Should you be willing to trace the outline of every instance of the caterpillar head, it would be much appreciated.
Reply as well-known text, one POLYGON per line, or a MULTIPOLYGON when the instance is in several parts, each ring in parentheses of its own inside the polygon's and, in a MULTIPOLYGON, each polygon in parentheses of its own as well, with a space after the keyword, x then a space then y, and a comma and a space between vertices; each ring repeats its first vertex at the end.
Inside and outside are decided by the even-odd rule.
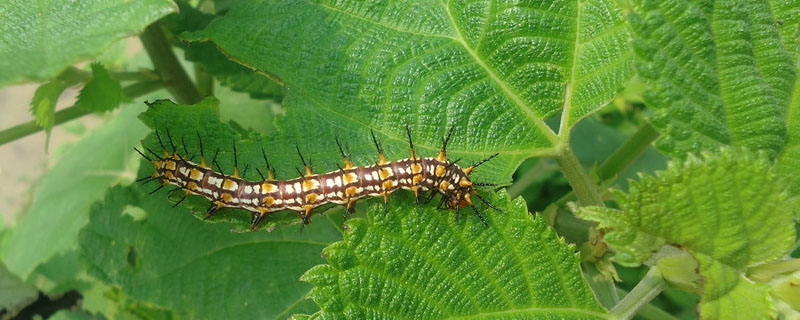
POLYGON ((457 190, 451 195, 448 195, 446 198, 445 204, 448 209, 459 210, 464 207, 474 206, 473 205, 471 194, 476 192, 473 187, 464 187, 457 190))

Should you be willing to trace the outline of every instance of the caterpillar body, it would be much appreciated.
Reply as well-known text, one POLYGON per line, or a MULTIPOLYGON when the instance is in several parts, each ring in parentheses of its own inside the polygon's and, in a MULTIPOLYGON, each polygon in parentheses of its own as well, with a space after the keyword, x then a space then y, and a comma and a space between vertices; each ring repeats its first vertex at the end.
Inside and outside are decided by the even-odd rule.
POLYGON ((157 130, 156 134, 163 150, 162 156, 146 147, 151 157, 137 149, 135 150, 155 166, 154 174, 139 180, 145 182, 160 181, 161 185, 155 191, 166 185, 174 185, 185 191, 186 195, 199 195, 213 202, 205 214, 207 219, 223 208, 241 208, 253 213, 251 229, 255 230, 260 222, 271 213, 284 210, 296 211, 305 225, 310 223, 313 209, 329 203, 344 205, 350 212, 356 200, 366 197, 383 197, 386 204, 390 194, 399 189, 409 190, 413 192, 418 203, 423 192, 430 192, 426 198, 428 202, 437 194, 442 195, 438 206, 458 211, 465 207, 471 207, 476 215, 486 225, 485 220, 473 202, 473 195, 492 208, 499 209, 477 194, 475 187, 496 185, 485 183, 476 183, 470 180, 469 175, 475 168, 497 156, 497 153, 464 169, 456 163, 447 159, 446 147, 453 130, 444 138, 441 150, 436 157, 418 157, 412 141, 410 129, 407 128, 411 157, 394 161, 387 161, 380 144, 373 133, 372 137, 378 151, 378 160, 375 164, 355 167, 336 139, 345 165, 338 170, 315 175, 297 148, 305 169, 297 179, 277 180, 262 148, 267 170, 267 178, 258 170, 262 181, 250 181, 240 178, 235 143, 233 147, 235 168, 231 175, 226 175, 216 163, 216 157, 210 162, 218 167, 217 172, 207 164, 200 141, 201 161, 197 163, 180 155, 177 151, 167 129, 172 152, 167 151, 157 130))

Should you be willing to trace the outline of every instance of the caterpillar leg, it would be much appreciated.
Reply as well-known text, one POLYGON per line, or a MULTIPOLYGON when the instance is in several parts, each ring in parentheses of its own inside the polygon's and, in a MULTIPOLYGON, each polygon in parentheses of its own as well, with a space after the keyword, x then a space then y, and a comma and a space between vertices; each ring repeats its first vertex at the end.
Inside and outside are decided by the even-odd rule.
POLYGON ((214 214, 219 211, 219 209, 223 208, 223 204, 219 201, 215 201, 207 210, 205 215, 204 220, 207 220, 213 217, 214 214))
POLYGON ((258 209, 261 211, 258 213, 254 213, 253 217, 251 221, 251 231, 255 231, 258 227, 259 224, 269 213, 267 209, 258 209))

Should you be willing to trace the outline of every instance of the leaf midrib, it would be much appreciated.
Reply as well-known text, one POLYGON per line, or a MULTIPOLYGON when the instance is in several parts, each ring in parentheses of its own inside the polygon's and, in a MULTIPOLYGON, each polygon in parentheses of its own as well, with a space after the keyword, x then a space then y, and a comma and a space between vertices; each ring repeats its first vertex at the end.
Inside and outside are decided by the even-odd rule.
MULTIPOLYGON (((460 29, 455 21, 448 5, 442 0, 439 0, 447 15, 449 23, 456 33, 456 37, 450 37, 445 35, 424 33, 416 32, 395 27, 349 13, 333 7, 317 4, 326 9, 332 11, 372 24, 402 33, 431 37, 450 39, 460 44, 480 68, 484 70, 492 81, 501 89, 503 93, 513 101, 515 106, 529 118, 553 146, 550 148, 559 149, 556 147, 562 143, 562 139, 541 119, 526 104, 509 86, 506 82, 499 78, 494 70, 480 58, 476 52, 468 45, 464 39, 460 29)), ((535 150, 526 150, 522 153, 528 154, 535 150)), ((313 5, 317 3, 310 3, 313 5)), ((534 149, 539 150, 540 148, 534 149)))
MULTIPOLYGON (((475 62, 480 67, 484 70, 492 81, 512 100, 519 110, 523 112, 536 126, 547 139, 552 143, 554 148, 559 149, 558 147, 562 142, 562 138, 556 135, 553 131, 543 120, 539 118, 525 102, 512 90, 507 83, 498 77, 494 69, 484 62, 478 55, 466 42, 457 23, 455 21, 448 4, 444 2, 446 0, 439 0, 447 15, 449 22, 456 34, 454 40, 460 44, 475 62)), ((562 110, 562 119, 564 112, 567 110, 562 110)))

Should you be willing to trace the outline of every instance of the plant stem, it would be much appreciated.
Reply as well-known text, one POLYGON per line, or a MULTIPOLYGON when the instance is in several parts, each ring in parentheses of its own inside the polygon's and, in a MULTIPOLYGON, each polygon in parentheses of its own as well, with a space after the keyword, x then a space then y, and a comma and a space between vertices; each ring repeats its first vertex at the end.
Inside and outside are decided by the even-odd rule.
POLYGON ((750 279, 761 282, 766 282, 770 280, 776 275, 795 272, 800 270, 800 259, 789 259, 791 260, 780 261, 756 266, 752 267, 747 270, 747 275, 750 279))
MULTIPOLYGON (((7 143, 24 137, 44 129, 35 123, 35 119, 31 121, 0 131, 0 146, 7 143)), ((123 91, 126 96, 133 98, 143 95, 161 88, 161 81, 148 81, 133 84, 124 88, 123 91)), ((55 119, 54 126, 83 116, 91 113, 92 111, 74 106, 72 106, 55 112, 55 119)))
MULTIPOLYGON (((678 318, 672 315, 656 306, 652 304, 646 304, 639 309, 637 316, 649 320, 678 320, 678 318)), ((622 296, 626 296, 629 292, 623 289, 617 288, 617 292, 622 296)))
POLYGON ((601 181, 605 181, 616 177, 642 155, 645 151, 660 134, 648 123, 646 122, 640 126, 634 134, 629 138, 610 156, 599 166, 597 173, 601 181))
POLYGON ((608 277, 598 270, 597 265, 594 263, 585 262, 581 264, 581 270, 584 277, 587 281, 599 302, 609 310, 620 302, 614 282, 608 277))
POLYGON ((201 96, 209 96, 213 95, 213 91, 214 87, 213 77, 206 71, 208 69, 203 65, 198 63, 194 63, 194 69, 195 81, 201 96))
MULTIPOLYGON (((648 147, 659 137, 659 133, 648 123, 643 123, 634 134, 630 137, 610 156, 598 167, 597 173, 601 182, 600 185, 605 185, 615 179, 626 169, 641 156, 648 147)), ((576 200, 575 193, 571 191, 556 201, 559 207, 563 207, 567 202, 576 200)))
POLYGON ((618 304, 611 309, 611 313, 621 319, 630 319, 637 313, 639 309, 648 304, 654 298, 660 294, 668 285, 661 275, 661 273, 656 266, 652 266, 646 275, 618 304))
POLYGON ((555 159, 561 168, 562 172, 568 181, 579 202, 583 206, 604 206, 603 202, 598 192, 596 187, 589 177, 570 146, 568 144, 563 147, 561 152, 555 159))
POLYGON ((142 43, 150 58, 157 73, 160 77, 164 86, 179 103, 184 104, 193 104, 199 102, 202 98, 197 88, 191 81, 188 75, 179 62, 158 21, 146 27, 140 38, 142 43))

